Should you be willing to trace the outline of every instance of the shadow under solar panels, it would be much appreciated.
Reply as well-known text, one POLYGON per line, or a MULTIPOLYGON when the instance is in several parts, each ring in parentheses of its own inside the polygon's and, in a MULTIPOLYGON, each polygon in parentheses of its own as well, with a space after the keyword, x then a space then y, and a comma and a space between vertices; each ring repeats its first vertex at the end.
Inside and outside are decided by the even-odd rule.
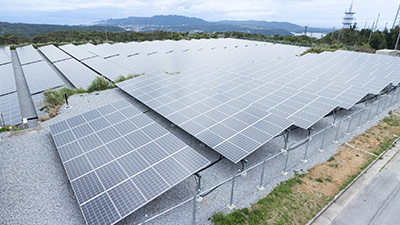
POLYGON ((210 163, 209 161, 159 125, 125 100, 121 100, 54 124, 50 126, 51 134, 76 197, 87 224, 113 224, 127 216, 210 163))

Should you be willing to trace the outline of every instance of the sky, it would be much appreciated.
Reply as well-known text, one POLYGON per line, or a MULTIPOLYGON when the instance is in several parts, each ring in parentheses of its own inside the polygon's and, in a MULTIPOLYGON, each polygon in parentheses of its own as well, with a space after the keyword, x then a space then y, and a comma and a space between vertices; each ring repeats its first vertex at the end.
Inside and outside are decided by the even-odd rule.
MULTIPOLYGON (((304 26, 331 28, 340 28, 345 9, 349 8, 352 0, 155 0, 151 1, 143 0, 0 0, 0 21, 7 22, 62 24, 74 25, 81 24, 91 24, 97 21, 112 18, 122 18, 130 16, 179 15, 202 18, 208 21, 229 20, 257 20, 289 22, 304 26)), ((392 26, 400 1, 396 0, 354 0, 353 10, 359 27, 364 28, 366 21, 369 28, 376 19, 380 12, 378 28, 383 29, 388 22, 388 27, 392 26)))

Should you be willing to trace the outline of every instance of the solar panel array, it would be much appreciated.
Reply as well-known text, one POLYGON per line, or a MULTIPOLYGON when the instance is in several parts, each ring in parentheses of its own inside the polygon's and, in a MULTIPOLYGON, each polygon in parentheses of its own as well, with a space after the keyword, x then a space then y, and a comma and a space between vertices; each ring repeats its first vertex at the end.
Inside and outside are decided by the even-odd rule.
POLYGON ((50 126, 51 133, 76 197, 85 219, 88 224, 113 224, 125 217, 207 165, 209 161, 174 136, 125 100, 116 102, 57 123, 50 126))
POLYGON ((39 49, 49 60, 49 61, 53 63, 65 60, 71 58, 71 56, 67 54, 66 53, 55 46, 53 45, 48 45, 46 46, 40 47, 39 49))
POLYGON ((17 90, 14 73, 13 65, 12 63, 8 63, 10 64, 0 65, 0 96, 14 92, 18 91, 17 90))
POLYGON ((393 75, 394 71, 400 71, 398 66, 388 69, 385 60, 394 60, 393 64, 400 65, 397 58, 345 52, 338 51, 337 53, 325 54, 321 57, 305 57, 290 61, 281 60, 273 63, 266 61, 258 61, 184 70, 175 76, 169 76, 163 73, 153 73, 117 84, 121 89, 145 104, 235 163, 236 163, 271 139, 263 139, 257 140, 255 133, 264 132, 260 136, 265 137, 265 133, 271 135, 270 129, 277 131, 274 135, 281 133, 292 124, 307 130, 337 107, 349 109, 369 94, 378 94, 393 81, 396 86, 399 80, 399 74, 393 75), (268 115, 280 117, 262 128, 258 123, 260 118, 268 115), (247 131, 256 128, 256 132, 247 131), (278 126, 280 129, 271 129, 278 126))
POLYGON ((2 65, 7 64, 12 62, 11 55, 10 47, 8 46, 4 47, 0 47, 0 65, 2 65))
POLYGON ((54 65, 76 88, 80 88, 80 87, 85 89, 89 87, 93 81, 94 80, 98 77, 97 73, 96 73, 78 61, 74 59, 66 59, 68 60, 61 61, 54 63, 54 65))
MULTIPOLYGON (((21 124, 22 120, 21 116, 20 107, 18 96, 19 95, 15 92, 7 95, 0 96, 0 114, 2 114, 6 125, 17 125, 21 124)), ((4 124, 0 124, 1 127, 4 124)))
POLYGON ((38 62, 43 60, 42 56, 36 51, 32 45, 30 45, 26 46, 17 48, 16 49, 18 56, 21 65, 26 65, 31 63, 38 62))

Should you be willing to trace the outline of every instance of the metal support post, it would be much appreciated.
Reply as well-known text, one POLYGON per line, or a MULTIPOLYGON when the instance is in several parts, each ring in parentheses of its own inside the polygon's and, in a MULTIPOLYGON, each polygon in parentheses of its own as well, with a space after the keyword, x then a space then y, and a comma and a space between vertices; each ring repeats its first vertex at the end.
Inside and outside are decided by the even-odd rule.
POLYGON ((372 105, 371 103, 370 108, 367 118, 367 122, 370 122, 370 117, 372 109, 373 103, 372 105))
POLYGON ((349 116, 349 122, 348 127, 346 133, 348 135, 350 135, 350 130, 353 118, 352 116, 349 116))
POLYGON ((238 173, 235 174, 232 179, 232 184, 231 191, 230 202, 228 206, 227 205, 228 209, 232 210, 236 207, 233 204, 234 190, 235 180, 237 175, 241 173, 241 171, 239 168, 238 173))
POLYGON ((259 186, 257 187, 259 191, 260 190, 261 191, 265 189, 263 185, 264 175, 265 171, 265 167, 267 160, 265 159, 263 163, 262 168, 260 182, 259 186))
POLYGON ((304 157, 302 161, 303 163, 307 163, 308 162, 307 157, 308 150, 310 141, 312 140, 312 137, 309 137, 309 139, 306 144, 306 147, 304 157))
POLYGON ((200 194, 201 188, 201 177, 199 176, 197 177, 200 179, 196 180, 196 186, 195 193, 193 199, 193 204, 192 219, 192 223, 193 225, 196 224, 196 212, 198 199, 197 199, 199 192, 200 194))
POLYGON ((338 126, 335 137, 334 142, 337 143, 338 141, 338 136, 340 128, 342 121, 343 120, 340 120, 338 126))
POLYGON ((337 114, 336 110, 336 108, 333 112, 333 124, 335 124, 337 117, 337 115, 336 112, 337 114))
POLYGON ((147 221, 148 216, 146 213, 145 216, 143 218, 141 223, 139 224, 141 225, 145 225, 146 223, 146 219, 147 221))
POLYGON ((287 166, 289 157, 290 150, 289 152, 286 148, 285 152, 286 150, 286 156, 284 168, 282 172, 282 174, 286 176, 288 173, 286 170, 287 170, 287 166))
POLYGON ((361 121, 364 111, 365 111, 365 107, 360 113, 359 121, 358 122, 357 126, 359 129, 361 125, 361 121))
POLYGON ((385 99, 385 102, 383 107, 383 111, 387 110, 386 109, 386 105, 388 100, 388 94, 385 99))
POLYGON ((326 129, 323 133, 323 135, 320 147, 319 151, 321 152, 325 151, 323 149, 323 147, 326 135, 327 130, 329 128, 326 128, 326 129))
POLYGON ((4 129, 5 127, 6 129, 6 126, 3 114, 1 114, 2 125, 4 129))
POLYGON ((376 104, 378 104, 375 116, 376 118, 378 116, 380 107, 382 100, 381 100, 376 104))

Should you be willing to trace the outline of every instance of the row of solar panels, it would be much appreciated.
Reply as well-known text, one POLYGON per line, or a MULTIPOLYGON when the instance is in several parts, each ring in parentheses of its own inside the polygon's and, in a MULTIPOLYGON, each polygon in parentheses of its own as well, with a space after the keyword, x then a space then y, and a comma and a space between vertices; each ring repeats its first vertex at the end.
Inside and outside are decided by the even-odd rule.
POLYGON ((176 76, 167 76, 161 73, 144 76, 118 84, 119 87, 189 133, 232 161, 236 163, 271 139, 272 134, 278 134, 292 125, 305 129, 309 128, 337 107, 349 109, 369 94, 377 95, 390 84, 397 86, 400 80, 399 67, 399 58, 337 51, 339 52, 302 58, 289 62, 271 63, 267 61, 262 61, 232 65, 228 67, 210 66, 206 68, 197 68, 185 71, 176 76), (353 64, 347 60, 353 58, 358 58, 358 64, 353 64), (386 60, 391 60, 389 69, 378 64, 387 65, 386 60), (272 114, 275 119, 265 121, 272 114), (353 70, 358 67, 358 72, 353 70))
POLYGON ((17 90, 14 72, 10 48, 9 46, 0 48, 0 112, 1 116, 0 121, 0 126, 3 126, 3 124, 10 125, 17 125, 21 123, 21 117, 20 106, 18 98, 17 90))
MULTIPOLYGON (((160 71, 166 68, 171 74, 179 72, 180 69, 192 67, 191 62, 197 62, 201 61, 206 65, 206 60, 198 60, 202 58, 212 59, 211 55, 218 55, 213 58, 227 59, 229 55, 234 55, 232 51, 238 49, 237 55, 244 55, 244 47, 255 47, 246 51, 252 54, 250 58, 254 59, 258 57, 254 52, 257 48, 259 55, 267 50, 271 54, 282 52, 282 48, 291 48, 284 56, 298 54, 302 49, 290 46, 283 46, 275 47, 269 44, 229 39, 213 39, 209 40, 183 41, 167 41, 119 43, 114 45, 106 44, 95 46, 90 44, 75 46, 71 44, 58 47, 52 45, 40 47, 39 50, 71 83, 75 87, 87 88, 98 75, 102 74, 110 80, 114 81, 120 77, 140 73, 147 73, 151 71, 160 71), (114 52, 110 55, 118 56, 111 60, 109 54, 104 54, 110 51, 114 52), (124 52, 116 54, 116 51, 124 52), (261 48, 267 46, 267 49, 261 48)), ((45 113, 41 111, 44 97, 42 93, 46 90, 61 87, 64 83, 39 52, 30 45, 16 49, 38 117, 45 113)), ((0 48, 0 70, 3 81, 0 85, 0 95, 16 92, 15 77, 13 71, 10 47, 0 48)), ((10 114, 9 110, 3 114, 10 114)), ((10 107, 2 107, 6 109, 10 107)))
POLYGON ((50 126, 51 133, 78 202, 87 224, 113 224, 140 208, 205 166, 210 162, 126 101, 122 100, 57 123, 50 126))

